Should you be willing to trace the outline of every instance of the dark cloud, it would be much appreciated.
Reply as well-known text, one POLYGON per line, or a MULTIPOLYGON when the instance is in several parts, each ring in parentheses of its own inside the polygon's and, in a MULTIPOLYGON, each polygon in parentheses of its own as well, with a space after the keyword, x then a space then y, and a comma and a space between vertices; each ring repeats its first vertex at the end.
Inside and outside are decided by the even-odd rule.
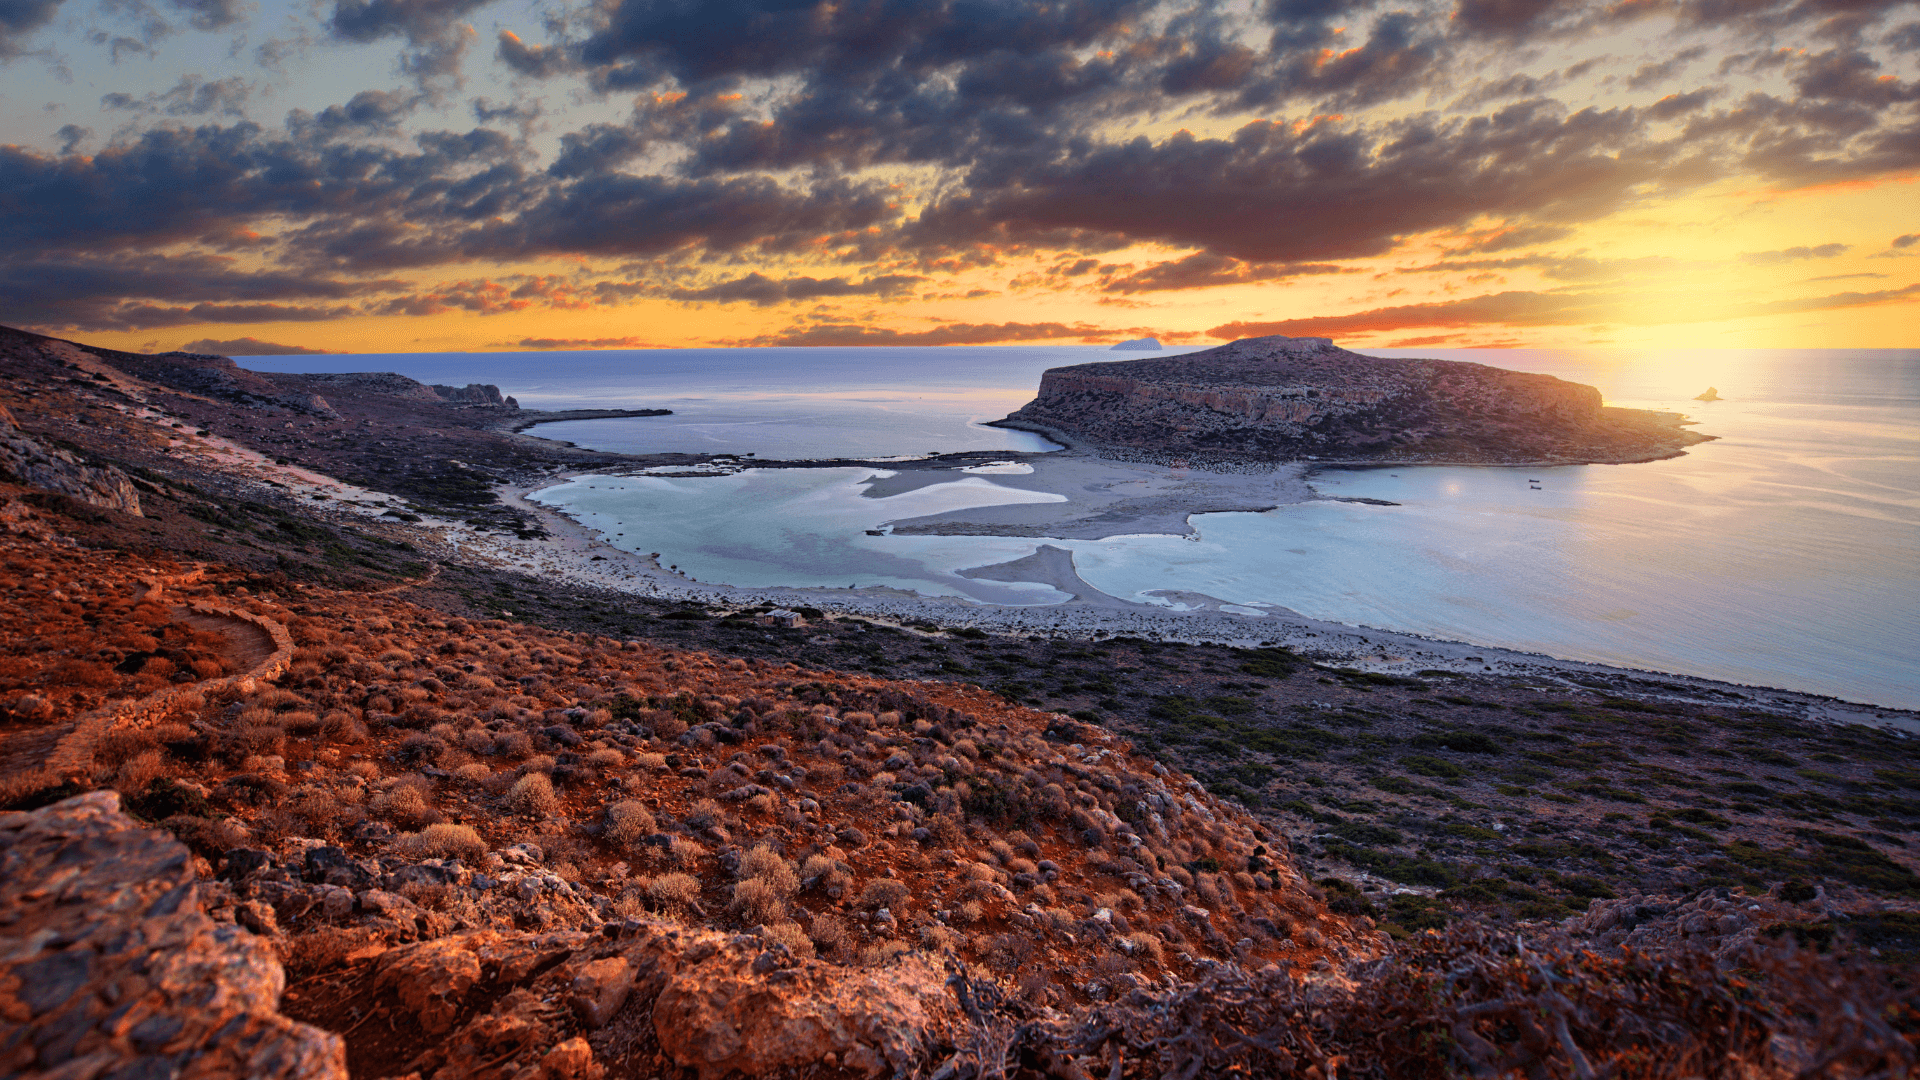
POLYGON ((776 280, 756 272, 742 277, 698 288, 668 289, 664 295, 680 301, 747 302, 759 306, 831 297, 858 296, 894 297, 927 278, 914 275, 883 275, 860 281, 852 281, 844 277, 821 280, 805 276, 776 280))
POLYGON ((251 337, 242 337, 237 339, 223 340, 203 338, 187 342, 178 348, 183 352, 232 356, 323 355, 328 354, 329 350, 264 341, 251 337))
POLYGON ((1903 249, 1911 246, 1920 241, 1920 233, 1905 234, 1892 240, 1890 246, 1896 249, 1903 249))
POLYGON ((1445 253, 1450 256, 1473 254, 1489 254, 1556 241, 1571 235, 1573 230, 1567 226, 1549 225, 1524 225, 1520 226, 1504 226, 1477 237, 1466 244, 1445 253))
POLYGON ((1665 152, 1643 142, 1633 110, 1585 110, 1568 116, 1545 102, 1528 102, 1471 120, 1440 120, 1426 115, 1370 131, 1342 124, 1301 130, 1265 121, 1246 125, 1229 138, 1202 140, 1182 132, 1157 145, 1143 138, 1005 172, 975 171, 971 191, 929 207, 913 233, 922 244, 946 246, 1103 233, 1190 247, 1253 262, 1312 262, 1383 255, 1405 235, 1465 225, 1481 216, 1529 217, 1549 224, 1594 219, 1628 204, 1636 187, 1662 182, 1665 152))
POLYGON ((79 144, 91 138, 93 133, 91 129, 70 123, 62 126, 55 134, 61 143, 60 153, 64 155, 72 154, 79 144))
POLYGON ((338 0, 328 25, 333 34, 344 39, 365 43, 388 37, 402 37, 415 46, 445 40, 453 31, 453 25, 490 0, 338 0))
POLYGON ((1125 294, 1273 281, 1294 277, 1343 272, 1337 264, 1252 264, 1207 252, 1198 252, 1181 259, 1162 263, 1104 282, 1102 288, 1104 292, 1125 294))
POLYGON ((1800 299, 1695 306, 1678 315, 1662 312, 1646 303, 1646 298, 1609 294, 1510 291, 1455 300, 1385 307, 1346 315, 1261 322, 1237 321, 1209 329, 1208 335, 1223 340, 1269 335, 1344 337, 1416 329, 1450 328, 1463 329, 1499 325, 1520 327, 1581 326, 1612 323, 1651 324, 1708 321, 1920 301, 1920 282, 1906 287, 1868 293, 1850 292, 1800 299))
POLYGON ((529 45, 511 31, 501 30, 497 40, 496 57, 520 75, 541 79, 553 77, 575 67, 562 48, 549 46, 529 45))
POLYGON ((614 338, 524 338, 512 344, 525 348, 539 350, 607 349, 642 349, 655 347, 636 337, 614 338))
POLYGON ((922 331, 911 331, 852 324, 819 324, 796 327, 783 332, 732 343, 738 345, 767 346, 818 346, 835 347, 881 346, 974 345, 1024 341, 1074 339, 1088 342, 1109 340, 1125 334, 1153 334, 1149 329, 1114 330, 1083 323, 1068 325, 1055 322, 1033 323, 1008 322, 999 324, 950 323, 922 331))
POLYGON ((1719 95, 1720 91, 1714 88, 1702 88, 1688 93, 1667 95, 1648 107, 1648 115, 1654 120, 1667 121, 1703 108, 1719 95))
POLYGON ((61 0, 0 0, 0 60, 16 57, 27 51, 26 39, 51 21, 61 0))
POLYGON ((393 131, 425 101, 425 95, 376 90, 368 90, 357 93, 343 105, 331 105, 315 117, 297 111, 289 116, 288 128, 296 134, 310 133, 321 138, 331 138, 345 135, 393 131))
POLYGON ((100 102, 103 109, 160 114, 177 117, 205 115, 215 113, 236 117, 244 115, 244 106, 251 95, 252 87, 245 79, 234 77, 209 81, 198 75, 185 75, 173 88, 164 92, 150 93, 138 98, 119 92, 103 95, 100 102))
POLYGON ((170 0, 171 6, 185 14, 192 28, 203 31, 217 31, 239 22, 243 17, 249 5, 242 0, 170 0))
POLYGON ((1520 36, 1546 25, 1555 9, 1563 10, 1571 6, 1556 0, 1461 0, 1452 18, 1462 32, 1470 35, 1507 38, 1520 36))
POLYGON ((1628 89, 1638 91, 1656 87, 1668 81, 1680 72, 1692 61, 1705 56, 1708 50, 1702 45, 1686 49, 1663 61, 1642 65, 1626 82, 1628 89))
POLYGON ((1816 246, 1800 246, 1779 250, 1745 253, 1738 256, 1742 261, 1756 265, 1776 265, 1799 260, 1836 257, 1849 249, 1849 245, 1840 243, 1828 243, 1816 246))

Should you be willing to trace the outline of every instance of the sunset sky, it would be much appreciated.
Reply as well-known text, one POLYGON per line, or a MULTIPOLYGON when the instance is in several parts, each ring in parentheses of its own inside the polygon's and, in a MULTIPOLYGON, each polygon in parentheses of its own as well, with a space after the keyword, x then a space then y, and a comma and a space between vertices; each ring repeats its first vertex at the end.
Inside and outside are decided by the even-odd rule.
POLYGON ((1873 0, 1265 0, 1161 3, 1126 0, 0 0, 0 323, 122 348, 248 353, 369 352, 715 345, 1093 343, 1149 334, 1188 345, 1270 333, 1328 335, 1350 346, 1920 347, 1920 3, 1873 0))

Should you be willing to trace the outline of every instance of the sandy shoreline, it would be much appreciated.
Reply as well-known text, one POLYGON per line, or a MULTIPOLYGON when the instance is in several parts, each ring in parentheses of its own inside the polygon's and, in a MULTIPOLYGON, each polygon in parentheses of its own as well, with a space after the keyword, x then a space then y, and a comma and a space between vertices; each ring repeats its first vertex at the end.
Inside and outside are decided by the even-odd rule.
POLYGON ((1311 618, 1281 607, 1241 608, 1195 594, 1167 592, 1158 596, 1191 610, 1157 607, 1099 593, 1074 573, 1070 552, 1047 544, 1026 558, 962 571, 983 580, 1030 581, 1048 584, 1069 599, 1048 605, 1010 606, 918 594, 891 588, 741 588, 695 581, 665 568, 648 555, 616 548, 574 520, 528 496, 573 479, 606 475, 597 470, 557 474, 538 483, 498 488, 501 500, 536 515, 551 535, 547 539, 523 540, 475 531, 462 523, 429 521, 415 527, 437 539, 450 556, 570 585, 612 593, 736 610, 762 605, 816 608, 831 617, 858 617, 925 632, 966 626, 1001 635, 1091 638, 1126 637, 1244 647, 1285 646, 1328 665, 1394 674, 1436 670, 1515 677, 1575 694, 1593 694, 1577 680, 1603 677, 1632 679, 1637 697, 1723 704, 1734 699, 1818 722, 1867 724, 1920 734, 1920 712, 1848 702, 1811 693, 1730 683, 1702 677, 1600 664, 1311 618))

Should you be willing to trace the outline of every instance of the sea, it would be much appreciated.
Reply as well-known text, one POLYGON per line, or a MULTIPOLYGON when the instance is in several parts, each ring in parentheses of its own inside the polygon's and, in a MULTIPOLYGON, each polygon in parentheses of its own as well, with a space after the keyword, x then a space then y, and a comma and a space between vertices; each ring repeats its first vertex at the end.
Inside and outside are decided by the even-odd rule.
MULTIPOLYGON (((952 482, 884 499, 864 497, 873 468, 747 469, 713 477, 588 477, 538 495, 631 551, 652 552, 697 581, 747 587, 880 585, 997 603, 1042 604, 1065 599, 1047 586, 972 581, 954 571, 1024 557, 1044 542, 1071 549, 1084 579, 1113 596, 1177 607, 1157 591, 1204 593, 1250 613, 1279 605, 1313 617, 1575 659, 1793 689, 1886 706, 1920 708, 1920 350, 1508 350, 1368 350, 1376 355, 1435 356, 1557 376, 1600 388, 1609 405, 1682 411, 1715 440, 1658 463, 1545 468, 1409 467, 1319 470, 1311 481, 1321 493, 1394 503, 1307 502, 1260 513, 1195 514, 1192 536, 1140 535, 1091 540, 885 535, 887 522, 961 507, 1053 498, 995 484, 1014 464, 956 473, 952 482), (1721 400, 1695 400, 1711 385, 1721 400)), ((670 408, 673 416, 542 424, 534 434, 610 451, 752 454, 764 459, 909 458, 966 450, 1037 452, 1056 448, 1036 435, 983 426, 1029 401, 1046 367, 1138 356, 1085 346, 825 349, 723 349, 242 357, 247 368, 275 371, 394 371, 430 383, 492 383, 530 408, 670 408)))

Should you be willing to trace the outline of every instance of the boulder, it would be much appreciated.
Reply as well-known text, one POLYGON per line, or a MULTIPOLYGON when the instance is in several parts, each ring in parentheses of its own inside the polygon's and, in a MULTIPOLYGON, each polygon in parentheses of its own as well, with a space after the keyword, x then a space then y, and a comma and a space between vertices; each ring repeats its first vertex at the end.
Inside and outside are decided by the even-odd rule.
POLYGON ((170 1076, 347 1080, 345 1046, 338 1036, 289 1019, 277 1011, 285 973, 268 943, 237 925, 217 924, 203 912, 190 851, 163 831, 146 829, 120 811, 117 792, 89 793, 36 811, 0 814, 0 1076, 23 1077, 170 1076))

